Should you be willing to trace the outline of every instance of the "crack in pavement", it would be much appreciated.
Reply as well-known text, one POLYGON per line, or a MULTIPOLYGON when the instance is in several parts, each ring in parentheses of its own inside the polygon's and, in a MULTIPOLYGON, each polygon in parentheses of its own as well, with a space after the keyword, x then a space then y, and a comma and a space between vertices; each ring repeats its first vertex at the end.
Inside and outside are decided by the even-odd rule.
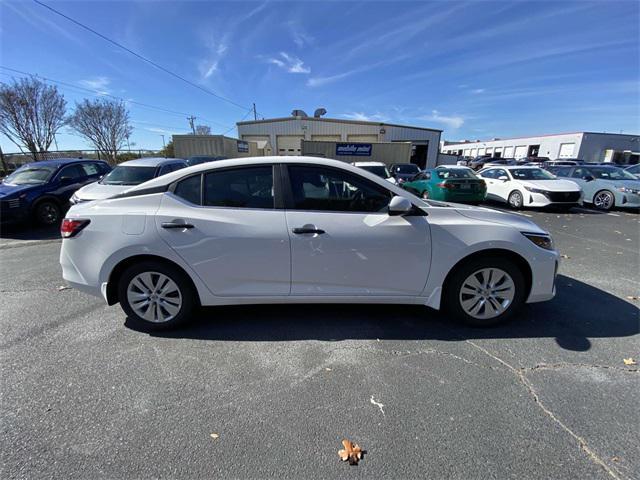
POLYGON ((580 368, 606 369, 634 373, 639 373, 640 371, 638 368, 607 365, 590 364, 580 363, 560 362, 551 364, 542 363, 529 367, 521 367, 517 369, 523 372, 528 372, 538 370, 556 370, 575 367, 580 368))
POLYGON ((533 385, 526 377, 526 369, 518 368, 514 367, 508 363, 479 345, 470 340, 465 341, 475 348, 493 359, 515 374, 519 380, 527 389, 534 401, 549 418, 569 434, 573 439, 577 441, 581 450, 586 453, 589 459, 600 467, 614 479, 619 480, 623 478, 621 472, 611 467, 590 447, 585 439, 577 434, 565 424, 542 402, 533 385))

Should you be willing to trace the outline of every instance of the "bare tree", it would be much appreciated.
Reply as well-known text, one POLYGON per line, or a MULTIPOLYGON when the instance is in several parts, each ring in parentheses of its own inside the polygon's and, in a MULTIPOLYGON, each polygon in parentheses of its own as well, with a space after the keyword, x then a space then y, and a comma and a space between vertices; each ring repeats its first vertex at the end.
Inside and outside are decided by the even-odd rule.
POLYGON ((76 105, 76 109, 69 121, 70 126, 80 135, 92 143, 96 149, 103 153, 112 161, 116 161, 117 150, 121 149, 133 130, 129 122, 129 114, 123 102, 101 98, 93 100, 86 100, 76 105))
POLYGON ((211 129, 209 126, 203 125, 196 125, 195 128, 194 135, 211 135, 211 129))
POLYGON ((4 135, 19 148, 25 147, 33 156, 34 160, 37 160, 37 153, 47 151, 54 140, 56 132, 66 123, 65 117, 66 103, 63 95, 59 93, 56 87, 47 84, 33 77, 14 80, 12 84, 0 83, 0 132, 4 135))

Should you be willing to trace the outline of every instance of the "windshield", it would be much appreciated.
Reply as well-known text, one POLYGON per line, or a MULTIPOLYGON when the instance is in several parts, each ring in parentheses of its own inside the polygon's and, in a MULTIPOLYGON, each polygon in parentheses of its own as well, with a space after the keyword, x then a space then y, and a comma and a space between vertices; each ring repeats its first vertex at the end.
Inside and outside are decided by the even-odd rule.
POLYGON ((612 167, 592 167, 588 170, 594 177, 598 179, 611 180, 636 180, 638 179, 628 172, 620 168, 612 167))
POLYGON ((107 175, 103 179, 100 183, 107 185, 137 185, 147 181, 153 178, 157 167, 125 166, 117 166, 107 175))
POLYGON ((555 179, 555 176, 548 172, 542 169, 536 168, 530 168, 528 169, 514 169, 510 171, 513 178, 517 180, 550 180, 555 179))
POLYGON ((4 179, 4 183, 9 184, 21 185, 28 184, 42 184, 47 182, 56 169, 54 167, 46 166, 26 166, 19 169, 4 179))
POLYGON ((443 179, 474 179, 478 178, 472 170, 468 169, 438 169, 437 172, 438 178, 443 179))
POLYGON ((187 164, 190 166, 196 165, 216 160, 216 157, 206 156, 193 156, 195 157, 191 157, 187 160, 187 164))
POLYGON ((389 172, 386 167, 387 166, 363 166, 359 168, 361 168, 378 176, 386 179, 390 177, 391 176, 389 172))
POLYGON ((395 172, 403 174, 407 174, 418 173, 420 169, 416 166, 418 165, 410 164, 406 164, 402 165, 396 165, 394 168, 395 172))

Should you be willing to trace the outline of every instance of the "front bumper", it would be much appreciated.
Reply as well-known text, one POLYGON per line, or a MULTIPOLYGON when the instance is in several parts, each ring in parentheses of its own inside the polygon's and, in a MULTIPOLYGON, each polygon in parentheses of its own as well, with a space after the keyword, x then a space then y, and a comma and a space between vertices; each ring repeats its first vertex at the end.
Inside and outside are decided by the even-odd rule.
POLYGON ((620 198, 619 201, 616 198, 616 207, 627 208, 640 208, 640 195, 631 193, 625 193, 619 192, 618 194, 620 198))
POLYGON ((539 248, 540 252, 537 256, 536 261, 531 265, 532 269, 532 283, 530 293, 525 303, 533 303, 547 301, 553 299, 556 293, 556 288, 555 283, 559 268, 559 255, 557 251, 545 251, 539 248))
POLYGON ((577 206, 582 205, 583 196, 581 191, 578 196, 574 195, 566 195, 566 199, 564 194, 571 194, 574 192, 551 192, 553 195, 544 194, 536 192, 523 191, 525 204, 526 206, 537 207, 542 207, 556 205, 560 206, 567 205, 573 205, 577 206))
POLYGON ((22 222, 28 220, 30 211, 29 207, 24 200, 16 199, 12 200, 4 200, 0 201, 0 224, 9 224, 22 222))

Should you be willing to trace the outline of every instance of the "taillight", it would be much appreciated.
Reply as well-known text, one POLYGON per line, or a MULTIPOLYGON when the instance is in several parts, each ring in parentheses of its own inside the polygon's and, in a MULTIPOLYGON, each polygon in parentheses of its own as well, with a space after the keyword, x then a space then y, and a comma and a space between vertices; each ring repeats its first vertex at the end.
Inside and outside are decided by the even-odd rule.
POLYGON ((442 182, 442 183, 437 184, 438 187, 446 189, 454 189, 455 187, 455 185, 442 182))
POLYGON ((71 238, 75 236, 91 222, 87 219, 73 219, 65 218, 62 222, 60 229, 60 231, 62 238, 71 238))

